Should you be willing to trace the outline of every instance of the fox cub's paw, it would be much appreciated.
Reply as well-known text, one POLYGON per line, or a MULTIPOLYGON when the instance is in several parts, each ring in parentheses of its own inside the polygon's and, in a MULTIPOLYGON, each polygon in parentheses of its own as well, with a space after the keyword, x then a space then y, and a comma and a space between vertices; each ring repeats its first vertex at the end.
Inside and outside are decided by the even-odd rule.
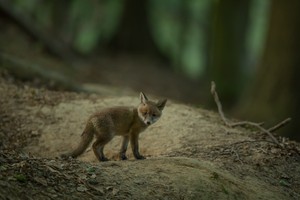
POLYGON ((121 161, 122 160, 127 160, 128 159, 126 155, 122 154, 120 156, 121 161))
POLYGON ((99 157, 99 161, 104 162, 110 161, 109 160, 109 159, 105 157, 99 157))

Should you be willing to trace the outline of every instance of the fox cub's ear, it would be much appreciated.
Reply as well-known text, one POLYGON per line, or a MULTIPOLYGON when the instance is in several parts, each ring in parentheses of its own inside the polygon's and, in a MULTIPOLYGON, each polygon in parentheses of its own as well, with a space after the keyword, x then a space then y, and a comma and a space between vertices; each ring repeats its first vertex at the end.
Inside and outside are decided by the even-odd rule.
POLYGON ((140 96, 141 103, 145 103, 143 104, 147 103, 148 99, 144 93, 142 92, 141 91, 140 96))
POLYGON ((159 100, 156 104, 159 110, 162 111, 164 108, 166 104, 167 100, 168 99, 163 99, 165 100, 159 100))

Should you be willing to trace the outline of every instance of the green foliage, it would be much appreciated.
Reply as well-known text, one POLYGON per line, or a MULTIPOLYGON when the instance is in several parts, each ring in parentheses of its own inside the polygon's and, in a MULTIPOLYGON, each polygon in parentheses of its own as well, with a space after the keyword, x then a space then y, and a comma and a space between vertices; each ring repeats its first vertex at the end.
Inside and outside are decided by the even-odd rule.
POLYGON ((71 18, 71 22, 73 22, 73 29, 70 30, 76 30, 76 33, 74 43, 75 48, 81 52, 86 54, 91 52, 95 48, 97 47, 99 41, 109 39, 116 28, 118 18, 120 14, 122 3, 118 0, 110 1, 106 1, 103 3, 91 3, 89 4, 84 1, 77 0, 76 3, 74 3, 70 13, 71 18))
POLYGON ((257 60, 258 60, 262 53, 264 47, 266 34, 268 26, 268 15, 270 4, 270 0, 263 0, 265 1, 257 0, 252 0, 252 4, 250 10, 250 23, 248 29, 247 37, 246 39, 246 43, 248 51, 248 65, 246 65, 247 69, 246 70, 247 72, 252 71, 253 73, 253 66, 257 60))
POLYGON ((88 1, 75 0, 71 6, 70 13, 69 12, 71 25, 68 30, 75 32, 74 43, 75 48, 81 52, 86 54, 91 53, 92 50, 96 48, 99 42, 109 39, 112 35, 117 25, 118 19, 120 15, 122 7, 122 4, 120 0, 106 1, 88 1))
POLYGON ((92 166, 90 166, 86 168, 87 173, 90 174, 94 174, 96 170, 96 168, 92 166))
POLYGON ((281 178, 283 179, 280 179, 279 183, 281 186, 290 187, 291 187, 291 185, 288 181, 288 180, 281 178))
POLYGON ((25 13, 32 13, 36 7, 39 0, 25 0, 27 1, 21 0, 12 0, 12 4, 16 6, 15 7, 17 11, 21 11, 25 13))
POLYGON ((14 177, 17 181, 23 183, 27 182, 27 178, 26 177, 24 174, 15 174, 14 177))
POLYGON ((207 0, 201 1, 194 0, 188 1, 182 1, 178 0, 174 1, 163 1, 156 0, 151 2, 150 7, 150 19, 152 26, 153 35, 158 45, 163 52, 170 57, 174 67, 179 71, 183 72, 191 78, 198 78, 202 75, 206 65, 205 50, 205 30, 207 25, 206 21, 208 16, 209 9, 211 1, 207 0), (182 8, 183 5, 186 8, 182 8))
MULTIPOLYGON (((213 21, 212 8, 221 1, 200 0, 192 0, 188 1, 180 0, 169 0, 165 1, 155 0, 148 1, 148 11, 152 34, 157 45, 161 52, 169 58, 175 70, 182 72, 192 79, 198 79, 204 75, 204 73, 209 66, 209 41, 211 38, 211 28, 213 21)), ((12 0, 12 4, 17 11, 26 15, 32 18, 38 27, 53 36, 59 38, 82 54, 90 54, 98 47, 107 43, 112 38, 116 31, 121 18, 122 10, 126 1, 118 0, 76 0, 70 1, 48 0, 12 0)), ((263 47, 267 21, 266 17, 269 4, 269 0, 265 1, 252 0, 250 8, 250 24, 247 30, 246 38, 239 38, 241 42, 246 42, 247 46, 247 55, 241 67, 245 66, 247 72, 251 71, 255 62, 260 56, 263 47)), ((218 33, 222 36, 226 33, 218 33)))
POLYGON ((49 32, 56 37, 63 39, 65 43, 68 43, 72 46, 79 52, 86 54, 90 53, 101 43, 111 38, 118 24, 123 5, 122 0, 112 0, 108 1, 104 0, 99 1, 89 0, 84 1, 80 0, 69 1, 39 0, 29 0, 25 1, 21 0, 15 0, 11 3, 17 11, 32 18, 36 23, 37 26, 47 32, 49 32))
POLYGON ((52 24, 52 20, 51 19, 53 7, 50 3, 46 1, 42 4, 41 4, 37 7, 39 8, 34 11, 33 12, 34 18, 36 19, 37 23, 38 24, 42 27, 50 28, 52 24))
POLYGON ((98 24, 96 20, 98 17, 98 13, 96 12, 99 5, 98 4, 92 5, 91 1, 90 3, 85 2, 87 1, 75 0, 71 6, 69 14, 70 20, 70 25, 67 31, 72 32, 74 32, 74 45, 76 49, 83 53, 87 53, 91 51, 91 49, 93 49, 97 43, 98 37, 100 30, 101 29, 97 27, 98 24))

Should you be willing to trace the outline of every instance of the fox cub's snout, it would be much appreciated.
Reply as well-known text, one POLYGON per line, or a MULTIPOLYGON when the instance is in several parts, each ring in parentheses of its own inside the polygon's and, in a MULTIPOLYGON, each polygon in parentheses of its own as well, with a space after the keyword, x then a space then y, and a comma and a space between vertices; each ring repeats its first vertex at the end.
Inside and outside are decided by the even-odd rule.
POLYGON ((150 125, 154 123, 159 119, 161 115, 167 100, 161 100, 155 103, 156 102, 149 101, 145 94, 141 92, 140 95, 141 102, 139 106, 138 107, 138 114, 140 118, 146 125, 150 125))

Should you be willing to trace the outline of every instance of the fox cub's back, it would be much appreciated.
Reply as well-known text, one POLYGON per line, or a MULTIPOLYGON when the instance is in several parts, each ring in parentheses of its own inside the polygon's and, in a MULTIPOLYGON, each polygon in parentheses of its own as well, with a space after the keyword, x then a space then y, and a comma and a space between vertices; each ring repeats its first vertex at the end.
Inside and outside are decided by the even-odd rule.
POLYGON ((97 129, 109 129, 119 135, 124 133, 128 131, 133 122, 135 117, 135 113, 134 112, 135 108, 131 107, 111 107, 113 108, 108 108, 94 114, 89 118, 89 121, 92 122, 93 126, 97 129))

